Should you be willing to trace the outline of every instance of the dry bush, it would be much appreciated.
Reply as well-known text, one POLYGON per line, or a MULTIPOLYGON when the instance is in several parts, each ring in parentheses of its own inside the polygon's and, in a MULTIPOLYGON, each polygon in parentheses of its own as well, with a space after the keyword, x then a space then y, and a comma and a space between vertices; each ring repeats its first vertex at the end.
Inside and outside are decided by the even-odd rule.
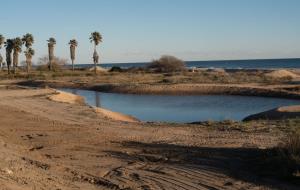
POLYGON ((269 171, 269 175, 270 174, 278 176, 278 177, 287 178, 299 177, 300 167, 300 137, 299 133, 293 133, 292 135, 288 136, 285 143, 273 149, 268 151, 262 163, 260 170, 263 172, 269 171))
POLYGON ((113 66, 109 71, 110 72, 123 72, 123 69, 121 67, 117 66, 113 66))
MULTIPOLYGON (((53 61, 52 62, 52 67, 53 71, 61 71, 66 64, 67 64, 67 60, 65 59, 60 58, 58 57, 54 57, 53 61)), ((45 56, 40 58, 39 57, 37 70, 40 71, 48 71, 49 69, 49 60, 48 56, 45 56)))
POLYGON ((184 61, 181 60, 173 56, 169 56, 165 55, 166 56, 162 56, 160 59, 152 61, 147 67, 149 69, 151 69, 155 71, 156 72, 172 72, 185 71, 186 69, 184 61))

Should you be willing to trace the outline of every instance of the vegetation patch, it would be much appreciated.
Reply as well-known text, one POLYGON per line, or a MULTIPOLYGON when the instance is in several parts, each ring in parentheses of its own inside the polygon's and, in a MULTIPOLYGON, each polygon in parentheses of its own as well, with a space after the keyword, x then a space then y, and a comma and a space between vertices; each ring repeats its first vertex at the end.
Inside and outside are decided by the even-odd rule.
POLYGON ((148 68, 153 70, 156 72, 170 72, 185 71, 186 69, 184 61, 181 60, 173 56, 162 56, 160 59, 152 61, 153 62, 148 65, 148 68))

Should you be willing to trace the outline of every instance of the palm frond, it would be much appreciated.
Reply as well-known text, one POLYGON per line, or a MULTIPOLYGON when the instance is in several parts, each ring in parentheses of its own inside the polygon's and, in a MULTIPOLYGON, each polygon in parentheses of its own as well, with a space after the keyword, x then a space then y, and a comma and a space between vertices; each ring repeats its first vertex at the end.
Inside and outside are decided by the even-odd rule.
POLYGON ((24 35, 22 39, 23 44, 28 48, 32 46, 34 42, 34 38, 32 34, 27 33, 27 34, 24 35))
POLYGON ((52 37, 50 38, 48 39, 50 40, 47 40, 48 43, 52 45, 55 45, 56 43, 56 39, 52 37))

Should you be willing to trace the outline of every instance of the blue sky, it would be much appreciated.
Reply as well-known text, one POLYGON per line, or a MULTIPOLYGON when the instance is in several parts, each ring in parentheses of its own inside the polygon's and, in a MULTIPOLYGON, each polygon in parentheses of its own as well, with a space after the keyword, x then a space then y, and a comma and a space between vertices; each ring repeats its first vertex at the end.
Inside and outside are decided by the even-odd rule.
MULTIPOLYGON (((20 36, 28 32, 32 33, 36 39, 34 47, 36 54, 35 59, 47 54, 47 45, 46 40, 50 37, 54 37, 58 40, 55 52, 58 57, 69 58, 69 49, 67 44, 70 39, 75 38, 79 41, 77 56, 77 63, 91 63, 92 47, 88 39, 91 32, 96 30, 102 33, 104 40, 98 49, 101 53, 101 62, 105 63, 118 62, 132 62, 149 61, 164 54, 171 54, 185 60, 201 60, 267 58, 300 57, 300 0, 294 0, 29 0, 25 1, 15 0, 0 0, 1 4, 0 19, 0 33, 9 38, 20 36)), ((21 60, 25 58, 22 54, 21 60)))

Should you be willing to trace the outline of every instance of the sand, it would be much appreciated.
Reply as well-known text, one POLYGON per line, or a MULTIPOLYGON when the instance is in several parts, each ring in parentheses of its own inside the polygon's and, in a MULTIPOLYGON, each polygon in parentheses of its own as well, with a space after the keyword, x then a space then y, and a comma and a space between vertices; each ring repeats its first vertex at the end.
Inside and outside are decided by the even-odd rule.
MULTIPOLYGON (((74 95, 74 94, 56 90, 55 93, 56 94, 50 95, 48 96, 49 100, 60 102, 64 103, 73 104, 85 105, 85 101, 83 97, 78 95, 74 95)), ((111 111, 103 108, 99 108, 93 107, 94 111, 97 113, 101 114, 110 119, 119 121, 130 122, 139 122, 139 120, 131 116, 116 112, 111 111)))
POLYGON ((77 100, 68 95, 64 97, 71 97, 72 101, 60 102, 49 100, 49 96, 57 94, 57 90, 49 89, 0 89, 0 185, 1 189, 21 190, 44 189, 54 190, 87 189, 183 189, 188 190, 201 189, 298 189, 282 181, 257 176, 248 169, 254 167, 248 165, 249 161, 256 158, 264 149, 277 145, 280 141, 280 134, 267 131, 256 132, 256 131, 246 133, 238 130, 219 130, 209 129, 199 125, 178 125, 147 123, 132 123, 108 119, 105 115, 97 113, 91 107, 77 103, 77 100))
POLYGON ((244 121, 259 120, 266 120, 264 119, 271 120, 276 120, 287 119, 300 118, 300 106, 298 105, 294 105, 296 106, 289 106, 281 107, 263 112, 252 115, 249 116, 244 119, 244 121))
POLYGON ((293 78, 297 78, 300 76, 294 73, 294 72, 282 69, 280 70, 275 70, 270 72, 264 75, 268 76, 266 77, 279 78, 284 78, 288 77, 293 78))
MULTIPOLYGON (((104 67, 96 66, 97 73, 98 72, 108 72, 108 69, 102 68, 104 67)), ((91 67, 91 68, 86 69, 89 71, 94 71, 95 69, 95 67, 91 67)))
POLYGON ((105 116, 110 119, 117 120, 115 121, 131 122, 135 123, 140 122, 138 119, 133 117, 133 116, 126 115, 121 113, 115 112, 102 108, 94 108, 95 112, 98 113, 99 113, 105 116))
POLYGON ((60 91, 56 90, 54 95, 51 95, 48 97, 50 100, 64 103, 75 104, 85 104, 84 98, 80 96, 69 93, 63 92, 64 91, 60 91))

